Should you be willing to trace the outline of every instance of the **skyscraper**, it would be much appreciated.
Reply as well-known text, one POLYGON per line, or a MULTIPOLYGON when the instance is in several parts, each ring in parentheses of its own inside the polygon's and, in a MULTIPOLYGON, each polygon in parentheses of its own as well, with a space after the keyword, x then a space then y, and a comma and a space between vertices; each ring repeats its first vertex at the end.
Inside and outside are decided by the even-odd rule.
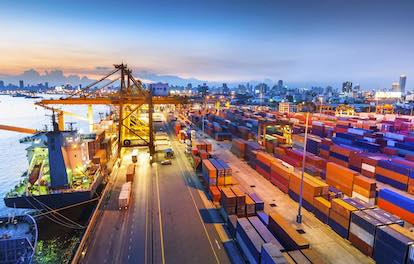
POLYGON ((222 88, 222 93, 225 94, 229 94, 230 91, 226 83, 223 83, 222 88))
POLYGON ((20 80, 19 83, 19 87, 21 90, 24 89, 24 84, 23 80, 20 80))
POLYGON ((351 93, 352 91, 352 82, 348 81, 347 81, 343 83, 342 88, 342 92, 345 93, 351 93))
POLYGON ((279 89, 283 87, 283 80, 279 80, 278 83, 278 85, 279 89))
POLYGON ((3 89, 4 87, 4 81, 0 80, 0 89, 3 89))
POLYGON ((400 75, 400 78, 399 83, 400 89, 403 95, 405 92, 406 80, 406 76, 404 75, 400 75))

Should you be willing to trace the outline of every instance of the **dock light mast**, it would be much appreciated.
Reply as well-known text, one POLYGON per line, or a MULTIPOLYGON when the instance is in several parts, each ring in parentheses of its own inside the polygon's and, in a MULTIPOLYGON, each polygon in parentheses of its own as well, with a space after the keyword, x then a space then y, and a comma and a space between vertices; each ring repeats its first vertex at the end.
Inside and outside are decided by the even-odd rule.
POLYGON ((301 179, 300 184, 300 192, 299 203, 297 219, 297 223, 302 223, 302 216, 301 212, 303 196, 303 184, 304 180, 305 164, 306 156, 307 142, 308 130, 309 112, 307 112, 306 115, 305 131, 304 146, 303 156, 302 163, 301 179))

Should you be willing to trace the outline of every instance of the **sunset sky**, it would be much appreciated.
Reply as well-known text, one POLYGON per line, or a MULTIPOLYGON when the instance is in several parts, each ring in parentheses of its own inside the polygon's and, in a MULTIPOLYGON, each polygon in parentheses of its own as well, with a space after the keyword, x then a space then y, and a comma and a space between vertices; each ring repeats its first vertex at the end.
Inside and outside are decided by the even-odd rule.
POLYGON ((5 0, 0 2, 1 17, 0 46, 0 74, 16 74, 31 68, 39 71, 60 69, 69 74, 97 76, 113 64, 123 61, 136 70, 213 81, 238 81, 272 79, 282 79, 296 83, 337 83, 348 80, 373 88, 388 87, 392 81, 397 81, 400 74, 407 74, 407 88, 412 89, 410 80, 414 75, 414 1, 406 0, 396 1, 348 0, 286 1, 198 1, 122 1, 123 5, 118 1, 11 1, 5 0))

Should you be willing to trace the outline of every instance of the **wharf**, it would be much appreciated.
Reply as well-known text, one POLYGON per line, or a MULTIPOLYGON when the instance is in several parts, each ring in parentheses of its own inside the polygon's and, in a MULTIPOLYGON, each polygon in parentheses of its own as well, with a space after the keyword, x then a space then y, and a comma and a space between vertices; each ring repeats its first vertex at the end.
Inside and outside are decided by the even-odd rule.
POLYGON ((224 244, 229 241, 218 213, 211 202, 207 198, 195 173, 184 154, 184 147, 179 144, 175 137, 170 135, 170 139, 176 156, 172 161, 172 165, 163 166, 157 163, 150 165, 147 151, 140 151, 132 185, 132 194, 129 209, 121 211, 118 208, 118 196, 122 185, 125 181, 126 168, 132 161, 130 149, 125 151, 114 183, 111 187, 109 198, 101 209, 94 231, 90 234, 89 243, 85 246, 84 257, 77 263, 230 263, 224 244))
POLYGON ((311 248, 315 249, 329 263, 341 264, 362 263, 370 264, 375 263, 374 260, 362 254, 359 250, 352 246, 348 240, 342 238, 338 235, 327 225, 319 221, 313 214, 306 211, 306 209, 302 208, 302 224, 297 224, 296 219, 298 204, 249 166, 245 161, 241 160, 230 152, 231 143, 219 143, 204 134, 204 136, 207 140, 212 143, 214 155, 228 163, 232 169, 234 177, 244 191, 257 193, 265 203, 265 212, 269 213, 273 211, 280 213, 297 229, 302 229, 305 233, 302 235, 309 241, 311 248))

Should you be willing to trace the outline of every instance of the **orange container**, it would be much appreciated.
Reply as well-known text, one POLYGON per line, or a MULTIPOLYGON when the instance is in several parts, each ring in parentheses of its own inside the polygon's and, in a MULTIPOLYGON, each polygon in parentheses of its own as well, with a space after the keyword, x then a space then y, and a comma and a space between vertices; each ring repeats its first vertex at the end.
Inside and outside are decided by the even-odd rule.
POLYGON ((377 166, 376 169, 376 173, 385 177, 392 179, 401 183, 406 184, 408 183, 408 176, 394 172, 395 171, 388 170, 384 168, 377 166))
POLYGON ((325 214, 327 216, 329 216, 329 212, 331 207, 331 202, 330 202, 326 199, 323 197, 315 197, 314 199, 313 206, 321 212, 325 214))
POLYGON ((402 219, 412 224, 414 224, 414 214, 399 207, 387 201, 380 198, 378 200, 378 207, 385 210, 385 211, 389 212, 398 216, 402 219))
POLYGON ((331 209, 330 212, 329 217, 333 219, 336 222, 342 226, 347 229, 349 229, 350 219, 344 217, 335 211, 331 209))
POLYGON ((340 215, 347 219, 350 219, 352 211, 354 211, 358 210, 358 209, 342 200, 343 199, 334 198, 336 199, 332 199, 331 204, 331 211, 335 211, 336 212, 340 215))
POLYGON ((358 174, 358 173, 352 170, 339 165, 332 162, 328 162, 327 164, 326 177, 326 182, 330 185, 335 186, 333 187, 337 188, 349 196, 352 196, 353 185, 354 183, 354 179, 358 174))
POLYGON ((213 202, 219 202, 220 200, 220 193, 219 189, 215 186, 210 186, 209 188, 210 192, 213 202))

